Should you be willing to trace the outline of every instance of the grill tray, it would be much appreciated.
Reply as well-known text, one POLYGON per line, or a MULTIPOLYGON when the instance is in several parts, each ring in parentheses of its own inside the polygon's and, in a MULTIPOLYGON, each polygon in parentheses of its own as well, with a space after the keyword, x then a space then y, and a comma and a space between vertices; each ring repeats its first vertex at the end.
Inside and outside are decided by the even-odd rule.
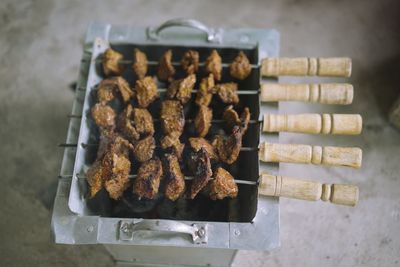
MULTIPOLYGON (((255 249, 270 249, 279 245, 279 218, 278 199, 266 197, 257 199, 257 186, 239 185, 239 198, 215 202, 201 196, 192 202, 182 199, 179 205, 186 205, 190 208, 198 204, 203 209, 216 210, 221 214, 210 212, 195 214, 189 213, 182 216, 172 212, 155 216, 148 213, 132 213, 129 207, 110 200, 104 192, 91 201, 86 197, 88 186, 85 179, 78 178, 77 174, 82 175, 94 160, 95 148, 84 148, 80 143, 97 143, 98 133, 89 114, 94 99, 92 93, 95 86, 103 79, 98 61, 102 53, 110 44, 113 49, 123 53, 125 59, 131 59, 133 49, 137 47, 146 53, 150 61, 158 61, 165 50, 171 48, 174 54, 174 61, 179 61, 183 52, 190 48, 199 51, 201 62, 214 47, 221 55, 224 63, 230 63, 239 50, 244 50, 253 65, 259 65, 259 59, 267 56, 278 57, 279 37, 277 31, 257 29, 222 29, 220 43, 211 43, 204 39, 204 35, 195 32, 191 29, 171 28, 161 35, 162 40, 150 40, 145 28, 133 28, 125 26, 113 26, 101 23, 95 23, 90 26, 86 37, 84 53, 78 87, 72 113, 82 115, 82 120, 71 119, 66 143, 78 143, 78 148, 66 148, 62 166, 52 223, 57 243, 95 243, 118 244, 127 242, 118 235, 121 223, 127 221, 135 223, 147 218, 156 219, 161 222, 165 219, 174 219, 177 223, 196 224, 207 226, 208 241, 200 246, 207 247, 255 249), (85 227, 89 222, 95 232, 89 238, 85 227)), ((239 160, 230 169, 235 178, 243 180, 256 181, 261 170, 276 174, 278 165, 274 164, 259 163, 257 151, 241 153, 239 160)), ((258 94, 240 96, 241 105, 250 107, 252 119, 257 120, 262 113, 277 111, 278 104, 264 104, 260 106, 258 94)), ((183 246, 199 246, 191 241, 177 237, 164 239, 132 238, 128 244, 183 246)), ((243 141, 243 146, 256 147, 262 141, 278 142, 278 134, 260 135, 259 125, 252 123, 243 141)), ((259 69, 255 68, 249 78, 239 83, 239 90, 249 90, 258 91, 260 82, 259 69)), ((123 76, 133 86, 134 77, 129 65, 123 76)), ((193 118, 195 111, 193 105, 187 104, 185 112, 186 118, 193 118)), ((215 118, 220 118, 221 108, 216 108, 217 102, 212 103, 215 118)), ((230 78, 225 67, 222 82, 228 82, 230 78)), ((150 75, 154 74, 155 66, 150 66, 149 71, 150 75)), ((153 110, 158 110, 159 101, 153 105, 153 110)), ((184 75, 178 71, 176 78, 184 75)), ((274 80, 263 80, 263 82, 277 82, 274 80)), ((205 77, 201 71, 197 77, 205 77)), ((216 132, 219 128, 213 127, 212 131, 216 132)), ((167 87, 161 83, 159 87, 167 87)), ((136 172, 134 167, 132 173, 136 172)))

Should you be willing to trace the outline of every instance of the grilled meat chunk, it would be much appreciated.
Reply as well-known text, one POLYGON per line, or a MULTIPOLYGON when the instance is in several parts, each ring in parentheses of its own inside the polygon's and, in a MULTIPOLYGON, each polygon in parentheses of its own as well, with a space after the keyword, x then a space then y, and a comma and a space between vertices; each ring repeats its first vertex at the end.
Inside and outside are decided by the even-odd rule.
POLYGON ((234 180, 234 178, 229 172, 224 169, 220 167, 218 167, 216 171, 214 173, 214 178, 210 183, 210 197, 212 200, 223 199, 227 197, 233 198, 237 197, 238 192, 238 188, 234 180))
POLYGON ((104 53, 103 55, 102 62, 104 74, 107 76, 117 76, 121 75, 124 70, 123 66, 118 62, 123 59, 123 55, 121 53, 117 52, 110 48, 108 48, 104 53))
POLYGON ((134 156, 137 161, 142 162, 143 162, 147 161, 153 157, 154 151, 156 145, 154 137, 150 136, 145 137, 145 138, 138 141, 134 143, 132 151, 134 156))
POLYGON ((142 134, 142 136, 153 135, 154 133, 154 129, 153 120, 150 114, 147 109, 138 108, 134 108, 129 104, 121 114, 119 115, 118 126, 123 135, 127 138, 132 142, 139 139, 142 134))
POLYGON ((230 130, 236 125, 241 127, 242 134, 244 135, 248 128, 248 124, 250 120, 250 115, 249 108, 247 107, 246 106, 239 118, 239 116, 235 110, 234 110, 232 104, 225 109, 223 114, 223 118, 226 122, 229 129, 230 130))
POLYGON ((148 68, 148 62, 147 57, 145 53, 136 48, 134 49, 133 60, 134 62, 132 66, 133 70, 139 79, 143 79, 146 75, 148 68))
POLYGON ((219 81, 221 78, 222 64, 222 60, 217 51, 214 49, 206 60, 205 65, 205 69, 207 73, 213 74, 215 80, 219 81))
POLYGON ((179 132, 173 132, 165 136, 161 139, 161 145, 162 149, 171 149, 174 155, 175 154, 178 158, 180 161, 181 159, 183 150, 185 145, 182 143, 180 141, 179 137, 181 133, 179 132))
POLYGON ((198 92, 196 96, 195 103, 200 106, 202 105, 207 106, 209 105, 212 99, 213 91, 214 86, 215 86, 214 82, 214 78, 213 74, 209 74, 209 76, 202 79, 200 83, 198 92))
POLYGON ((177 132, 180 134, 182 134, 184 128, 185 120, 184 116, 183 107, 179 101, 173 100, 164 100, 161 104, 161 112, 160 117, 162 129, 165 135, 167 135, 173 132, 177 132))
POLYGON ((167 50, 161 58, 158 65, 157 72, 157 76, 159 80, 164 81, 171 81, 175 73, 175 69, 172 64, 172 50, 167 50))
POLYGON ((171 99, 175 99, 180 101, 183 104, 187 103, 190 100, 192 91, 194 86, 196 82, 196 75, 192 74, 183 79, 173 81, 168 88, 167 93, 167 98, 171 99))
POLYGON ((219 159, 224 162, 228 164, 231 164, 237 160, 238 155, 239 155, 242 144, 242 134, 241 130, 239 126, 234 126, 232 132, 232 133, 226 140, 223 136, 217 135, 212 144, 217 152, 219 159))
POLYGON ((155 159, 151 159, 141 164, 138 171, 138 174, 134 182, 133 191, 135 193, 141 198, 154 199, 158 192, 160 183, 161 177, 163 173, 161 161, 157 158, 155 159))
POLYGON ((117 77, 113 77, 106 79, 105 79, 98 85, 97 96, 99 102, 103 102, 106 103, 114 99, 115 95, 118 94, 121 96, 123 103, 127 103, 133 95, 133 91, 131 90, 128 82, 123 78, 119 76, 117 77))
POLYGON ((195 138, 197 137, 190 137, 189 140, 190 145, 193 150, 193 151, 198 152, 202 149, 204 149, 207 153, 211 160, 212 159, 218 160, 218 156, 216 151, 214 147, 205 139, 201 137, 195 138))
POLYGON ((236 83, 234 83, 230 82, 232 83, 225 83, 216 85, 214 89, 218 94, 223 103, 230 104, 236 104, 239 102, 239 98, 237 94, 237 89, 238 87, 236 83))
POLYGON ((198 71, 199 63, 199 54, 197 51, 191 50, 189 50, 185 52, 181 61, 181 64, 183 69, 188 75, 196 73, 198 71))
POLYGON ((230 75, 235 78, 241 80, 243 80, 248 77, 251 72, 251 66, 249 61, 247 57, 243 52, 244 51, 240 51, 238 55, 234 60, 230 66, 230 75))
POLYGON ((101 128, 102 129, 113 129, 115 126, 115 119, 116 115, 114 110, 109 106, 103 103, 97 103, 92 107, 91 112, 93 118, 97 126, 101 128))
POLYGON ((104 186, 112 199, 119 199, 124 191, 129 185, 129 181, 128 177, 130 170, 131 164, 128 157, 128 150, 130 146, 129 142, 113 132, 102 132, 99 149, 96 161, 92 165, 87 172, 87 180, 90 186, 90 195, 91 197, 95 196, 100 189, 104 186))
POLYGON ((199 107, 199 110, 195 118, 194 123, 196 131, 198 135, 198 136, 202 137, 206 136, 208 132, 211 125, 212 115, 213 117, 212 109, 211 109, 203 105, 199 107))
POLYGON ((173 154, 166 154, 163 160, 163 170, 165 177, 166 181, 165 190, 165 196, 169 199, 173 201, 177 200, 181 196, 185 189, 185 183, 184 176, 182 173, 178 160, 177 156, 173 154))
POLYGON ((194 176, 190 189, 188 197, 193 200, 199 192, 206 186, 212 175, 211 165, 209 156, 205 149, 201 148, 198 152, 192 152, 190 158, 190 163, 189 165, 194 176))
POLYGON ((157 88, 157 84, 151 76, 148 76, 144 78, 136 81, 135 88, 135 93, 136 97, 139 107, 145 108, 151 104, 158 96, 157 88))

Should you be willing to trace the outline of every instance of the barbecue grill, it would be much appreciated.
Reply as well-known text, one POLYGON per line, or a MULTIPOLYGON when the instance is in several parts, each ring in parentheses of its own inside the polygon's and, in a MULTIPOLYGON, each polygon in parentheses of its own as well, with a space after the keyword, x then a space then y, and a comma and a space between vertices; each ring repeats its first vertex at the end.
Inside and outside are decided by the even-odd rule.
MULTIPOLYGON (((347 85, 340 88, 340 95, 330 97, 323 94, 322 86, 299 89, 304 93, 294 99, 279 94, 269 98, 260 93, 260 84, 274 86, 276 78, 262 79, 261 75, 270 73, 274 75, 296 74, 349 76, 348 61, 338 61, 340 65, 322 60, 315 66, 314 59, 307 59, 307 65, 301 60, 296 63, 303 72, 285 68, 286 63, 269 62, 261 68, 261 60, 266 57, 276 58, 279 54, 279 33, 274 30, 244 28, 234 29, 210 29, 196 20, 171 20, 157 28, 136 28, 98 23, 91 24, 86 35, 84 50, 74 104, 72 109, 52 220, 52 229, 56 243, 73 244, 104 244, 118 263, 141 264, 200 266, 229 266, 237 249, 270 250, 279 246, 279 199, 275 197, 258 197, 260 193, 275 196, 294 196, 289 192, 284 192, 282 185, 285 178, 272 175, 264 175, 260 177, 260 173, 278 174, 279 165, 273 162, 283 161, 305 163, 340 165, 359 167, 361 163, 361 151, 350 148, 339 152, 343 154, 330 159, 329 155, 338 153, 337 149, 306 146, 271 147, 270 143, 278 143, 280 130, 333 133, 344 128, 350 134, 360 132, 360 117, 345 117, 351 125, 350 129, 343 124, 340 116, 311 114, 305 116, 312 119, 308 127, 300 129, 295 125, 291 127, 290 118, 272 118, 261 114, 278 113, 278 103, 262 103, 260 101, 297 100, 335 104, 348 104, 352 99, 352 89, 347 85), (228 66, 240 50, 246 54, 252 65, 252 72, 248 78, 238 82, 240 103, 236 110, 240 111, 246 106, 250 108, 251 119, 238 160, 230 166, 225 166, 238 182, 239 193, 237 198, 214 201, 200 194, 195 200, 180 199, 176 202, 167 201, 162 196, 154 200, 139 200, 132 198, 131 193, 125 193, 121 201, 113 201, 102 191, 92 199, 88 199, 88 185, 85 179, 85 173, 96 157, 97 147, 99 132, 90 117, 90 110, 94 101, 93 91, 104 77, 101 70, 101 55, 109 47, 123 54, 125 59, 120 64, 131 65, 132 51, 137 48, 146 53, 149 60, 149 75, 155 75, 157 62, 166 50, 172 49, 174 53, 173 61, 177 62, 189 48, 198 51, 202 63, 212 49, 216 49, 223 60, 222 82, 234 81, 229 75, 228 66), (321 125, 329 119, 336 128, 325 132, 321 125), (279 158, 274 157, 274 149, 287 154, 279 158), (281 128, 275 121, 287 120, 281 128), (260 134, 262 122, 265 133, 260 134), (301 149, 301 155, 292 152, 301 149), (304 97, 307 92, 311 93, 310 97, 304 97), (320 161, 316 160, 320 154, 320 161)), ((298 195, 297 198, 330 200, 342 204, 355 204, 351 199, 346 203, 346 196, 340 195, 343 189, 349 194, 357 195, 352 187, 323 185, 314 182, 312 190, 316 189, 317 195, 298 195)), ((217 102, 212 104, 215 119, 209 132, 218 134, 223 127, 218 119, 222 117, 223 108, 217 102)), ((194 119, 193 98, 185 107, 185 118, 194 119)), ((135 76, 129 66, 122 75, 130 84, 134 84, 135 76)), ((158 119, 160 101, 156 101, 148 110, 158 119)), ((187 139, 192 130, 189 122, 183 138, 187 139)), ((159 127, 156 122, 156 141, 161 138, 159 127)), ((159 83, 158 88, 166 88, 166 84, 159 83)), ((131 171, 133 177, 137 170, 134 166, 131 171)), ((184 76, 178 69, 177 78, 184 76)), ((200 70, 199 77, 205 76, 200 70)))

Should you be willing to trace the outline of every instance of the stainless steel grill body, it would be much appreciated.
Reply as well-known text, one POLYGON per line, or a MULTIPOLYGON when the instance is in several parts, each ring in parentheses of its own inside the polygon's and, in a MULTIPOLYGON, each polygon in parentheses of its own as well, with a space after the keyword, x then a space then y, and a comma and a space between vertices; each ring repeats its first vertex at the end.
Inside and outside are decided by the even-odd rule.
MULTIPOLYGON (((140 217, 135 217, 136 213, 129 213, 126 208, 109 200, 105 195, 101 195, 92 200, 87 199, 87 184, 85 180, 78 178, 94 160, 95 151, 78 145, 84 143, 93 143, 97 140, 95 127, 88 116, 93 99, 92 95, 93 89, 103 78, 99 69, 98 60, 104 50, 111 45, 112 48, 123 53, 126 60, 132 58, 132 50, 137 47, 146 53, 150 61, 158 61, 164 51, 169 48, 173 49, 175 62, 179 60, 183 52, 190 48, 199 51, 202 62, 211 49, 217 49, 225 63, 230 63, 239 50, 244 50, 253 65, 258 66, 261 58, 279 56, 279 35, 275 30, 253 29, 219 29, 208 32, 208 38, 193 29, 178 27, 169 28, 155 36, 154 30, 124 26, 114 26, 102 23, 92 23, 86 35, 84 51, 72 114, 82 115, 82 119, 71 117, 66 143, 78 143, 77 148, 69 147, 65 148, 58 189, 53 212, 52 229, 56 243, 75 244, 106 244, 110 251, 117 257, 118 251, 130 251, 131 259, 136 247, 136 252, 141 251, 137 246, 149 246, 155 249, 164 246, 194 248, 200 253, 210 248, 219 248, 222 254, 237 249, 269 250, 279 246, 279 203, 277 198, 257 197, 257 186, 241 185, 239 189, 239 197, 234 200, 223 201, 216 204, 201 198, 198 202, 199 208, 221 209, 227 211, 223 214, 189 215, 181 217, 167 215, 152 219, 146 219, 145 213, 140 217), (218 33, 217 37, 210 38, 215 42, 209 42, 211 33, 218 33)), ((257 151, 241 153, 237 163, 230 170, 237 179, 256 181, 260 172, 265 171, 276 173, 279 165, 259 163, 257 151)), ((257 120, 261 114, 278 110, 278 104, 260 104, 258 94, 240 95, 241 107, 249 106, 252 113, 252 119, 257 120)), ((262 141, 278 142, 278 135, 270 135, 260 134, 260 126, 252 123, 243 141, 243 146, 256 147, 262 141)), ((253 67, 252 74, 244 81, 239 83, 239 90, 259 90, 260 84, 259 69, 253 67)), ((189 103, 185 111, 186 118, 194 118, 194 111, 189 103)), ((134 79, 129 66, 123 76, 132 84, 134 79)), ((222 83, 229 81, 228 69, 224 66, 222 83)), ((216 105, 214 118, 220 118, 221 111, 216 105)), ((123 261, 133 260, 119 254, 119 259, 123 261)), ((153 107, 152 114, 157 114, 157 102, 153 107)), ((153 75, 155 67, 150 67, 149 72, 153 75)), ((262 82, 277 82, 272 80, 262 82)), ((211 130, 218 131, 218 127, 211 130)))

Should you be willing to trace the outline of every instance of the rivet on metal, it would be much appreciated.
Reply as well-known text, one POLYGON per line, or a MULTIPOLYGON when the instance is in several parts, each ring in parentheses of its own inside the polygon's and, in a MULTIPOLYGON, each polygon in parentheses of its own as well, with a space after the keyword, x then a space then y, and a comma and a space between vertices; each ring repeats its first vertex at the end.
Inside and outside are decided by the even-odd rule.
POLYGON ((234 233, 235 235, 239 236, 240 234, 240 230, 236 229, 235 228, 234 233))
POLYGON ((87 231, 90 232, 92 232, 94 230, 94 226, 92 225, 91 225, 87 227, 87 231))

